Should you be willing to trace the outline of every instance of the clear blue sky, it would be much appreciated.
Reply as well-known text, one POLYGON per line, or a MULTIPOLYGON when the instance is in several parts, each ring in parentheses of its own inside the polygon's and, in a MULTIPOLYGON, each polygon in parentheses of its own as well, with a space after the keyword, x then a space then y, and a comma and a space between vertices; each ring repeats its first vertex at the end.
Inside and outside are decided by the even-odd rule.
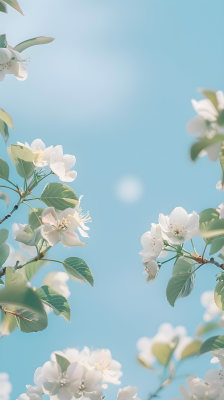
MULTIPOLYGON (((223 199, 223 194, 216 191, 215 184, 220 177, 218 167, 203 159, 193 165, 189 159, 189 147, 192 140, 186 133, 186 122, 194 115, 190 102, 191 97, 199 96, 196 89, 205 87, 223 90, 223 74, 224 56, 223 47, 224 27, 223 20, 224 4, 222 0, 211 1, 143 0, 63 0, 20 0, 25 18, 10 10, 9 15, 1 15, 1 33, 7 33, 9 43, 13 45, 28 38, 40 35, 52 36, 57 39, 50 45, 27 50, 24 56, 30 59, 28 81, 20 82, 9 76, 1 85, 1 106, 12 114, 15 124, 12 140, 27 141, 40 137, 49 145, 63 144, 66 153, 76 154, 78 177, 73 186, 77 193, 85 195, 84 204, 92 215, 91 234, 87 248, 69 250, 58 246, 54 253, 60 260, 73 255, 79 255, 87 260, 94 274, 96 283, 94 288, 71 282, 72 323, 68 325, 63 319, 51 316, 48 329, 40 333, 26 335, 18 332, 0 340, 1 370, 9 373, 14 387, 12 400, 30 383, 35 368, 48 359, 51 351, 71 347, 110 347, 113 356, 123 364, 123 385, 137 385, 142 399, 156 386, 155 376, 138 366, 135 360, 137 339, 141 336, 153 336, 162 322, 170 322, 175 325, 184 324, 192 335, 203 311, 198 300, 203 290, 214 288, 216 272, 210 267, 198 274, 195 291, 188 299, 179 301, 174 309, 169 306, 165 297, 165 286, 171 272, 171 265, 166 267, 155 282, 146 285, 142 272, 139 237, 156 220, 159 212, 168 213, 176 206, 181 205, 189 211, 218 205, 223 199), (124 175, 133 175, 144 184, 144 194, 138 202, 131 204, 122 203, 115 195, 116 182, 124 175)), ((205 357, 188 364, 184 370, 202 375, 209 366, 209 359, 205 357)), ((179 382, 172 385, 160 398, 164 400, 178 395, 179 382)), ((25 210, 23 215, 17 214, 13 221, 25 222, 25 210)))

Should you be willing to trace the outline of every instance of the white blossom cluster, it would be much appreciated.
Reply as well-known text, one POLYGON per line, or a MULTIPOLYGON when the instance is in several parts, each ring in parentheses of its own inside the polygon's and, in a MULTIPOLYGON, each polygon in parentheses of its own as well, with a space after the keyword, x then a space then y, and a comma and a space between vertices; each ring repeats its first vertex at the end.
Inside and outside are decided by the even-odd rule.
POLYGON ((22 58, 20 53, 12 48, 11 46, 7 46, 6 48, 0 48, 0 81, 4 80, 6 74, 11 74, 15 75, 18 80, 25 80, 27 77, 27 68, 25 60, 22 58))
POLYGON ((176 207, 168 217, 160 213, 158 224, 151 224, 151 230, 144 233, 141 238, 141 242, 143 249, 140 253, 142 256, 142 261, 149 279, 154 279, 157 275, 159 271, 159 266, 156 259, 164 257, 166 254, 165 249, 166 245, 180 245, 189 240, 193 237, 199 235, 199 215, 195 212, 188 214, 184 208, 180 207, 176 207))
MULTIPOLYGON (((218 370, 213 369, 208 371, 205 375, 205 379, 204 380, 200 378, 195 375, 188 377, 187 380, 188 389, 183 385, 180 386, 180 393, 183 397, 184 400, 223 400, 224 398, 224 354, 223 350, 217 350, 213 352, 220 364, 221 368, 218 370)), ((181 400, 179 399, 172 399, 175 400, 181 400)))
MULTIPOLYGON (((108 384, 120 385, 120 378, 122 374, 121 369, 121 364, 117 361, 112 359, 111 352, 107 349, 102 349, 91 351, 87 346, 81 352, 74 348, 69 348, 62 352, 54 352, 51 356, 51 360, 47 362, 41 367, 37 368, 34 374, 34 380, 35 386, 27 386, 27 392, 19 396, 18 400, 41 400, 45 394, 51 400, 73 400, 78 399, 87 400, 100 400, 103 395, 103 390, 107 388, 108 384), (66 367, 62 369, 57 357, 63 358, 67 363, 66 367)), ((137 387, 126 387, 118 391, 117 400, 137 400, 137 387)))
POLYGON ((53 146, 46 147, 45 143, 40 139, 36 139, 29 145, 26 141, 24 144, 18 141, 18 144, 25 147, 30 149, 35 157, 33 162, 35 166, 39 168, 43 168, 49 166, 52 172, 59 177, 60 180, 64 182, 71 182, 75 180, 77 176, 77 172, 75 170, 71 170, 74 166, 76 162, 76 159, 74 155, 64 154, 63 152, 63 148, 61 145, 53 146))
POLYGON ((9 380, 9 378, 8 374, 4 373, 0 373, 0 400, 9 400, 10 398, 10 394, 12 390, 12 386, 9 380))
POLYGON ((153 338, 143 337, 140 338, 137 343, 137 348, 139 352, 138 355, 138 360, 145 365, 150 367, 157 360, 153 353, 152 349, 153 345, 157 343, 161 343, 172 344, 172 342, 178 340, 178 343, 174 352, 174 356, 177 360, 181 360, 181 355, 186 346, 193 342, 193 338, 187 336, 185 327, 182 326, 172 327, 172 325, 168 323, 163 323, 159 328, 158 332, 153 338))
POLYGON ((213 320, 218 317, 219 317, 219 321, 221 326, 224 326, 224 314, 222 310, 218 308, 214 300, 214 291, 205 291, 201 296, 201 303, 204 308, 205 308, 205 312, 203 316, 204 321, 209 322, 213 320))
MULTIPOLYGON (((224 116, 224 95, 222 91, 218 91, 215 93, 216 101, 216 107, 214 104, 209 98, 207 98, 197 101, 192 99, 192 105, 194 109, 198 115, 191 120, 189 122, 187 126, 188 133, 198 135, 197 138, 198 139, 205 137, 212 138, 215 134, 220 133, 224 133, 223 114, 224 116)), ((216 161, 219 156, 220 151, 221 147, 221 143, 217 143, 207 147, 206 150, 201 153, 201 155, 207 154, 211 161, 216 161)))

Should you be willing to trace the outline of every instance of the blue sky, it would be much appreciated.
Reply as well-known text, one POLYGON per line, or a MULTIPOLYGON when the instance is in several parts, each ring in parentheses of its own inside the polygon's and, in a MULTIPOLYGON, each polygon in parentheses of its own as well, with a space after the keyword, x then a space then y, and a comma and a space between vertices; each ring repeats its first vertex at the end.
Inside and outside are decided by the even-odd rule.
MULTIPOLYGON (((157 219, 159 212, 168 213, 176 206, 181 205, 189 211, 215 206, 223 201, 223 194, 216 191, 215 186, 220 177, 219 166, 202 159, 193 165, 189 158, 189 149, 192 139, 186 132, 186 123, 194 115, 190 102, 191 97, 199 98, 198 88, 223 89, 223 69, 224 57, 222 42, 224 34, 223 16, 224 4, 222 0, 210 1, 145 0, 137 1, 63 0, 21 0, 25 18, 10 10, 9 15, 1 15, 1 33, 7 33, 9 44, 14 45, 23 40, 40 35, 53 36, 56 40, 52 44, 29 49, 23 55, 28 58, 29 78, 23 83, 9 76, 1 85, 1 105, 14 117, 15 129, 11 136, 12 141, 30 141, 40 136, 48 145, 63 144, 65 152, 76 154, 78 177, 72 186, 78 194, 84 194, 84 205, 92 215, 91 234, 87 248, 69 250, 59 246, 54 251, 54 256, 60 259, 75 255, 85 258, 94 273, 96 283, 94 289, 71 281, 72 321, 70 325, 60 318, 51 316, 48 329, 41 333, 25 335, 19 332, 1 340, 1 370, 9 373, 14 387, 12 399, 25 390, 25 384, 32 383, 33 370, 45 361, 53 350, 87 345, 93 348, 108 347, 123 366, 122 385, 137 385, 142 399, 157 386, 154 375, 138 366, 136 360, 136 340, 142 336, 153 336, 162 322, 169 322, 175 325, 184 324, 191 335, 201 318, 200 293, 215 286, 215 270, 211 267, 199 272, 194 293, 187 299, 180 300, 173 310, 165 299, 165 290, 172 266, 167 265, 155 282, 147 285, 142 272, 139 238, 157 219), (141 182, 144 190, 140 200, 130 204, 122 202, 116 195, 116 184, 124 176, 133 176, 141 182)), ((209 357, 187 363, 183 370, 201 375, 209 368, 209 357)), ((164 400, 178 394, 179 380, 160 396, 164 400)), ((25 210, 13 218, 17 222, 24 222, 25 210)), ((109 398, 115 398, 112 390, 109 398)))

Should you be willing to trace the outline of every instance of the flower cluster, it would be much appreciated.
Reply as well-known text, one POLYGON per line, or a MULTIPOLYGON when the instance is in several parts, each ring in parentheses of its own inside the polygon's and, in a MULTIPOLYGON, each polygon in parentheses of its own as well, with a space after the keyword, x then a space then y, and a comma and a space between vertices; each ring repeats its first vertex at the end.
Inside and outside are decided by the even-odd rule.
MULTIPOLYGON (((187 379, 188 391, 183 384, 180 388, 180 393, 183 397, 184 400, 222 400, 224 397, 224 371, 223 369, 224 365, 223 361, 224 359, 223 354, 223 350, 220 351, 216 351, 214 352, 219 361, 221 365, 221 369, 217 370, 213 369, 208 371, 205 375, 205 379, 204 380, 196 376, 197 375, 189 376, 187 379)), ((180 400, 178 399, 172 399, 175 400, 180 400)))
MULTIPOLYGON (((51 361, 46 362, 42 367, 37 368, 34 374, 34 380, 35 386, 27 386, 27 392, 19 396, 18 400, 41 400, 43 395, 47 395, 52 400, 74 400, 79 398, 91 400, 99 400, 103 394, 103 389, 107 389, 108 384, 120 385, 120 378, 122 374, 121 369, 121 364, 117 361, 112 359, 111 352, 107 349, 102 349, 91 351, 87 346, 81 352, 74 348, 69 348, 62 352, 54 352, 51 356, 51 361)), ((117 400, 139 400, 137 397, 137 388, 133 387, 126 387, 118 391, 117 400)))
POLYGON ((174 356, 176 360, 180 360, 183 352, 186 347, 191 343, 192 343, 194 339, 186 335, 186 329, 182 326, 172 327, 172 325, 168 323, 163 323, 159 328, 158 332, 153 338, 143 337, 138 340, 137 344, 137 348, 139 352, 138 355, 138 359, 140 363, 149 368, 151 367, 156 360, 156 358, 153 352, 153 346, 156 344, 168 344, 175 347, 175 351, 174 352, 174 356))
POLYGON ((21 57, 20 53, 9 46, 5 47, 7 48, 0 48, 0 81, 4 80, 6 74, 11 74, 15 75, 18 80, 25 80, 27 77, 27 71, 26 64, 25 60, 21 57))
POLYGON ((143 249, 140 253, 142 256, 142 260, 149 280, 154 279, 158 273, 159 269, 159 265, 156 260, 158 258, 163 258, 166 254, 166 250, 170 251, 177 245, 181 245, 195 236, 199 235, 199 215, 195 212, 188 214, 183 207, 176 207, 168 217, 160 213, 158 224, 152 224, 150 231, 144 233, 141 238, 141 242, 143 249))
MULTIPOLYGON (((204 91, 204 93, 207 98, 197 101, 192 99, 192 105, 194 109, 198 115, 191 120, 189 122, 187 126, 188 133, 198 135, 197 139, 199 140, 204 137, 213 138, 215 134, 219 133, 224 134, 224 95, 222 91, 212 92, 204 91), (213 95, 210 94, 213 93, 213 95)), ((201 152, 201 156, 206 153, 211 161, 216 161, 219 156, 221 146, 220 142, 207 147, 201 152)))
POLYGON ((53 173, 58 176, 61 181, 66 182, 71 182, 75 180, 77 176, 77 172, 74 170, 72 170, 76 162, 76 159, 74 155, 64 154, 63 152, 63 148, 61 145, 53 146, 46 147, 45 143, 40 139, 36 139, 29 145, 26 141, 25 144, 18 142, 18 145, 31 149, 30 150, 33 154, 34 158, 33 162, 36 167, 41 168, 49 166, 52 172, 53 173))

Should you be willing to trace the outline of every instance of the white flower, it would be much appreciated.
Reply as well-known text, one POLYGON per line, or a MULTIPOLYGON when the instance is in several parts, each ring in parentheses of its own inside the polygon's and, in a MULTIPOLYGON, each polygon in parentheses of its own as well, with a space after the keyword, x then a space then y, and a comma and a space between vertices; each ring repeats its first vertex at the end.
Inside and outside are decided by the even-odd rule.
POLYGON ((224 349, 217 349, 219 350, 212 351, 213 356, 215 356, 211 359, 211 363, 220 363, 221 368, 224 369, 224 349))
POLYGON ((189 393, 186 389, 182 384, 180 388, 180 392, 185 400, 223 400, 224 396, 224 378, 222 370, 211 370, 206 373, 204 381, 196 376, 191 376, 187 378, 187 384, 189 389, 189 393))
POLYGON ((6 74, 11 74, 15 75, 18 80, 25 80, 27 77, 27 71, 26 64, 19 53, 9 46, 6 48, 0 48, 0 81, 4 80, 6 74))
POLYGON ((76 160, 75 156, 67 154, 63 155, 63 149, 61 145, 57 145, 59 146, 54 147, 52 151, 51 151, 49 163, 51 170, 58 176, 61 181, 66 182, 71 182, 75 180, 77 176, 77 172, 75 170, 71 170, 74 166, 76 162, 76 160))
POLYGON ((49 165, 49 163, 50 155, 53 149, 53 146, 47 147, 46 146, 44 142, 40 139, 36 139, 29 145, 26 141, 24 144, 19 142, 17 142, 17 144, 28 148, 31 150, 34 156, 34 160, 33 162, 36 167, 44 167, 48 165, 49 165))
POLYGON ((214 300, 214 292, 212 291, 205 291, 201 296, 201 303, 202 305, 206 310, 203 316, 204 321, 208 322, 212 320, 218 316, 220 316, 222 312, 221 311, 217 306, 214 300))
POLYGON ((31 255, 33 256, 36 254, 36 250, 35 243, 37 243, 38 238, 40 238, 40 230, 38 227, 34 232, 29 225, 17 223, 14 223, 12 227, 13 235, 13 236, 16 241, 20 242, 20 247, 25 251, 31 255))
POLYGON ((9 378, 8 374, 4 373, 0 373, 0 400, 9 400, 10 398, 10 394, 12 390, 12 386, 9 380, 9 378))
POLYGON ((181 244, 189 240, 193 237, 199 234, 199 218, 198 213, 194 212, 188 215, 184 208, 180 207, 176 207, 168 217, 162 214, 159 215, 159 222, 162 232, 163 238, 169 242, 167 243, 174 244, 181 244))
POLYGON ((101 384, 101 376, 95 370, 87 370, 85 367, 78 363, 74 363, 70 364, 66 372, 62 373, 56 362, 51 361, 45 363, 43 366, 37 369, 34 376, 34 380, 37 386, 41 386, 44 393, 48 395, 55 400, 70 400, 75 397, 77 398, 82 397, 83 400, 85 399, 98 400, 102 393, 101 384))
POLYGON ((119 378, 122 376, 121 368, 121 364, 117 361, 112 359, 111 353, 110 350, 106 349, 99 349, 101 350, 96 350, 92 352, 88 361, 89 365, 94 367, 101 374, 103 382, 108 383, 116 384, 116 385, 120 384, 119 378))
POLYGON ((49 207, 44 210, 42 214, 42 220, 41 233, 43 238, 47 241, 50 246, 53 246, 60 242, 65 246, 72 247, 72 246, 85 245, 80 239, 78 235, 75 231, 77 229, 79 233, 83 236, 88 237, 88 234, 86 232, 89 228, 85 226, 85 222, 91 219, 82 215, 77 207, 75 209, 69 208, 63 211, 56 211, 53 207, 49 207))
POLYGON ((183 349, 189 342, 187 344, 186 335, 186 329, 182 326, 178 326, 174 329, 171 324, 165 323, 160 326, 158 331, 156 335, 152 338, 143 337, 138 340, 137 344, 137 348, 139 351, 138 358, 144 363, 148 365, 152 365, 155 360, 155 358, 152 352, 152 346, 156 343, 165 343, 170 344, 176 339, 180 340, 179 341, 174 354, 177 359, 179 359, 180 353, 183 349))
POLYGON ((43 285, 47 285, 49 286, 55 291, 66 298, 68 298, 70 295, 70 291, 66 283, 69 279, 69 277, 67 273, 62 271, 57 271, 59 272, 52 272, 50 273, 44 278, 43 285))
POLYGON ((158 274, 159 270, 159 267, 157 262, 153 259, 150 260, 144 263, 145 267, 145 271, 147 275, 147 281, 154 280, 158 274))
POLYGON ((5 263, 6 266, 15 266, 17 262, 18 263, 21 264, 25 264, 27 260, 27 257, 23 254, 21 252, 17 251, 10 246, 9 245, 10 249, 9 255, 5 263))
POLYGON ((17 400, 42 400, 42 396, 43 392, 41 388, 39 387, 33 387, 29 385, 27 385, 27 392, 23 394, 21 394, 17 400))
POLYGON ((117 400, 139 400, 139 398, 137 396, 137 387, 132 386, 128 386, 121 389, 119 389, 117 396, 117 400))
POLYGON ((143 247, 143 249, 140 253, 141 256, 142 254, 143 260, 142 258, 143 263, 144 263, 150 260, 150 259, 159 257, 161 253, 163 246, 163 240, 160 225, 156 224, 152 224, 151 227, 151 231, 148 231, 143 234, 141 238, 141 243, 143 247))
POLYGON ((216 185, 216 189, 222 191, 224 190, 224 186, 222 185, 222 181, 220 181, 222 180, 218 181, 216 185))

